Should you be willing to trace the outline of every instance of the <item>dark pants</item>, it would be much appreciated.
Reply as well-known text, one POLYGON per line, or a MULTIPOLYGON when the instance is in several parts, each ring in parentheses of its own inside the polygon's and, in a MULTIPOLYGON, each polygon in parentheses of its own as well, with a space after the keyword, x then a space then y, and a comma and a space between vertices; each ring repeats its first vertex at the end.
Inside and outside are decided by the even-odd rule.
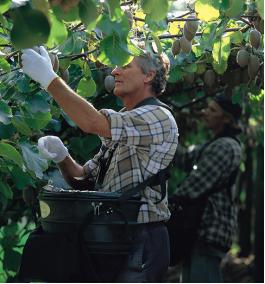
POLYGON ((220 268, 220 263, 225 254, 220 250, 210 245, 206 244, 202 242, 196 242, 192 249, 190 254, 188 258, 183 262, 182 279, 182 283, 219 283, 223 282, 222 276, 220 268))
POLYGON ((140 225, 135 236, 134 243, 132 250, 124 267, 116 279, 116 282, 132 283, 151 282, 162 282, 168 267, 170 254, 169 247, 169 239, 167 230, 164 224, 160 223, 140 225))

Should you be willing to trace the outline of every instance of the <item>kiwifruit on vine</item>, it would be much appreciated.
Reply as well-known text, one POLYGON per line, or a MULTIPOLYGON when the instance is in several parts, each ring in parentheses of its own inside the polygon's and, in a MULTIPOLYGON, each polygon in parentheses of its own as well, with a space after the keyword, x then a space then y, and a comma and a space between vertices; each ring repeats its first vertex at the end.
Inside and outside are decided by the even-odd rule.
POLYGON ((184 53, 189 54, 191 52, 192 46, 191 42, 189 41, 183 36, 180 40, 180 45, 181 49, 184 53))
POLYGON ((67 69, 63 69, 59 68, 59 73, 61 78, 67 83, 68 83, 69 79, 69 70, 67 69))
POLYGON ((249 41, 252 47, 257 48, 255 49, 259 48, 261 40, 261 33, 255 29, 254 29, 250 31, 249 37, 249 41))
POLYGON ((49 53, 49 57, 50 57, 54 72, 58 72, 59 68, 59 60, 57 54, 50 52, 49 53))
POLYGON ((181 49, 180 42, 179 38, 178 40, 177 38, 174 42, 173 40, 172 48, 171 48, 173 56, 175 56, 179 54, 181 49))
POLYGON ((183 78, 186 83, 192 84, 193 83, 195 78, 195 74, 193 73, 188 73, 184 75, 183 78))
POLYGON ((248 74, 250 78, 250 79, 254 79, 256 76, 258 72, 260 66, 260 62, 258 57, 255 55, 251 54, 249 59, 248 68, 248 74))
POLYGON ((187 28, 186 23, 185 23, 183 31, 183 33, 186 39, 190 41, 194 38, 195 34, 191 33, 187 28))
POLYGON ((207 70, 204 74, 204 75, 203 79, 206 86, 211 88, 212 87, 215 85, 216 79, 216 75, 214 71, 212 70, 207 70))
POLYGON ((244 49, 242 49, 237 52, 236 61, 240 67, 244 67, 248 65, 249 57, 250 57, 248 52, 244 49))
POLYGON ((104 84, 106 91, 110 93, 114 88, 115 86, 115 80, 113 76, 111 75, 107 75, 109 76, 106 76, 104 80, 104 84))
MULTIPOLYGON (((192 21, 186 21, 185 24, 187 31, 191 32, 190 33, 195 35, 198 29, 199 23, 198 21, 194 20, 192 21)), ((189 16, 188 19, 194 19, 194 17, 193 16, 189 16)))

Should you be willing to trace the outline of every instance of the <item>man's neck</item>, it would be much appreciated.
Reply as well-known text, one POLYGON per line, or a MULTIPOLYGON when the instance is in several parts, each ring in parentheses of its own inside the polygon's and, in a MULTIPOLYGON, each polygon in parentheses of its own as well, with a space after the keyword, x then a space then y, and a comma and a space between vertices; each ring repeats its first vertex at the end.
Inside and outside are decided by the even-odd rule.
POLYGON ((128 111, 131 110, 137 105, 144 100, 150 97, 155 97, 155 94, 154 94, 150 92, 144 92, 146 93, 142 93, 137 96, 127 96, 123 98, 122 99, 124 106, 128 111))

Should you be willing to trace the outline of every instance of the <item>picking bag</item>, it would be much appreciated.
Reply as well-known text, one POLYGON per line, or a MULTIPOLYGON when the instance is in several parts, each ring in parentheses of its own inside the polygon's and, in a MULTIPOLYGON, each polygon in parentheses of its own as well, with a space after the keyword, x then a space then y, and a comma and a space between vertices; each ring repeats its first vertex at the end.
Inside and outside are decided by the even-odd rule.
POLYGON ((44 232, 51 233, 67 233, 76 232, 80 240, 86 247, 91 254, 128 254, 131 245, 133 232, 137 225, 137 219, 140 207, 143 204, 138 197, 131 197, 125 202, 120 202, 119 198, 122 194, 116 193, 91 191, 63 190, 58 191, 42 190, 39 195, 41 217, 40 222, 44 232))

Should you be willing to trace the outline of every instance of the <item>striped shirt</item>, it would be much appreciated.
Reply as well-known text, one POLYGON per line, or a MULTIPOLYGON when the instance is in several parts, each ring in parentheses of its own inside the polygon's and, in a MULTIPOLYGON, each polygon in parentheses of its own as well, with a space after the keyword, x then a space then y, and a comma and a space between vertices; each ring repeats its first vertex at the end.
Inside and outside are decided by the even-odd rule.
POLYGON ((235 190, 235 185, 229 189, 221 186, 228 180, 232 173, 240 164, 242 152, 241 146, 233 138, 225 137, 220 137, 208 145, 202 152, 198 161, 194 164, 198 157, 202 146, 198 146, 190 151, 186 151, 183 147, 178 147, 176 159, 179 168, 186 169, 192 169, 190 173, 177 189, 174 194, 178 196, 183 196, 192 198, 196 198, 205 192, 220 187, 218 191, 210 195, 202 218, 202 222, 199 231, 199 238, 204 241, 218 246, 226 250, 230 248, 237 230, 237 209, 236 205, 233 201, 233 190, 235 190))
MULTIPOLYGON (((111 127, 111 138, 105 138, 101 137, 102 144, 111 149, 118 142, 118 146, 114 152, 107 172, 104 178, 102 186, 100 190, 106 192, 125 191, 134 187, 156 173, 165 168, 169 165, 173 158, 177 147, 178 139, 178 129, 174 118, 170 111, 162 107, 154 105, 146 105, 134 109, 130 111, 122 110, 119 113, 109 109, 100 110, 107 118, 111 127)), ((146 223, 169 220, 170 215, 168 205, 167 196, 157 204, 155 203, 161 199, 161 192, 160 185, 155 186, 148 186, 141 193, 141 201, 147 202, 140 207, 138 218, 138 223, 146 223)), ((102 149, 98 154, 92 159, 87 162, 84 167, 85 171, 91 173, 95 177, 97 176, 98 166, 98 160, 102 155, 102 149)), ((107 151, 106 156, 110 153, 107 151)))

